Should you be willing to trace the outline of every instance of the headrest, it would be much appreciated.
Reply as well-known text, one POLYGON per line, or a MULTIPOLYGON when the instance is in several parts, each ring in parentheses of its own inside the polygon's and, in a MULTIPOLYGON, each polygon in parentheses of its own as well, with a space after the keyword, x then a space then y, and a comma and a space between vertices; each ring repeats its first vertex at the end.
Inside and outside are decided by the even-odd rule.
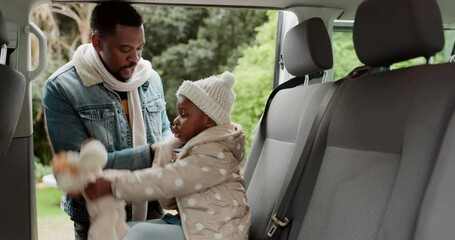
POLYGON ((303 76, 315 73, 332 68, 333 64, 332 48, 330 39, 323 21, 319 18, 311 18, 299 24, 288 31, 285 37, 283 46, 283 59, 285 67, 289 73, 295 76, 303 76))
POLYGON ((4 44, 8 45, 9 41, 8 34, 5 22, 4 23, 3 17, 1 11, 0 12, 0 46, 2 46, 4 44))
POLYGON ((374 67, 389 66, 394 63, 418 57, 430 57, 442 49, 444 45, 444 38, 442 21, 440 12, 436 0, 365 0, 359 6, 355 18, 353 33, 354 46, 359 60, 366 65, 374 67))

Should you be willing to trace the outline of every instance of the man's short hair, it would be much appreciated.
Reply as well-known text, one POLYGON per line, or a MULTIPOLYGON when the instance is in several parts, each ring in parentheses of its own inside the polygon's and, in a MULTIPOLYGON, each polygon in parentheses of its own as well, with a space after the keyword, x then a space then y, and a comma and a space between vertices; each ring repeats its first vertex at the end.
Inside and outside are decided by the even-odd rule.
POLYGON ((110 1, 108 2, 100 3, 93 9, 90 24, 92 32, 99 35, 101 37, 111 34, 115 33, 116 26, 117 24, 125 26, 134 27, 140 27, 143 23, 142 17, 138 11, 132 6, 129 3, 120 1, 110 1))

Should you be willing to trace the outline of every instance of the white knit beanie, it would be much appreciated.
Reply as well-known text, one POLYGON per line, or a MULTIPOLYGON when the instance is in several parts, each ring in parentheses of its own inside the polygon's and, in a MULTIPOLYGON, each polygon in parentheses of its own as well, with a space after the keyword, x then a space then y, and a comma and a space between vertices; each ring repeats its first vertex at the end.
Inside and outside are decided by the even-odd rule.
POLYGON ((231 73, 227 71, 221 74, 220 78, 214 76, 193 82, 189 80, 184 81, 176 92, 177 97, 181 95, 186 97, 194 103, 197 107, 211 118, 218 125, 231 124, 230 116, 231 108, 235 99, 235 94, 233 90, 233 86, 235 81, 235 76, 231 73))

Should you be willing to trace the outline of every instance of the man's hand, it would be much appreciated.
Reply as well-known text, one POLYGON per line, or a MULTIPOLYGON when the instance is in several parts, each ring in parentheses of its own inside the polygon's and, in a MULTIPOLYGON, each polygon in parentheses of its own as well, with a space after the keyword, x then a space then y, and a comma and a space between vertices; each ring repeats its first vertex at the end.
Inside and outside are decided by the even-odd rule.
POLYGON ((111 183, 112 182, 104 178, 100 178, 95 181, 97 182, 89 183, 85 189, 85 195, 92 201, 107 195, 112 195, 111 183))
POLYGON ((83 195, 79 192, 66 192, 68 193, 66 194, 72 198, 76 199, 80 199, 82 196, 83 195))

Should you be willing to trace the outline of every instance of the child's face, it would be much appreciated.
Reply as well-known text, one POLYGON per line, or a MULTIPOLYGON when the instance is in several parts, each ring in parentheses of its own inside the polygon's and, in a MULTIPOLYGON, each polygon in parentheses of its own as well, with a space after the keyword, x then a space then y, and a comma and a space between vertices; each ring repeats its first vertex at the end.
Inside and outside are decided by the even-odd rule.
POLYGON ((179 139, 183 142, 188 142, 192 138, 204 130, 208 128, 216 125, 213 121, 192 102, 187 98, 183 96, 179 96, 177 102, 176 106, 177 116, 173 121, 173 125, 172 130, 174 132, 174 136, 179 139))

